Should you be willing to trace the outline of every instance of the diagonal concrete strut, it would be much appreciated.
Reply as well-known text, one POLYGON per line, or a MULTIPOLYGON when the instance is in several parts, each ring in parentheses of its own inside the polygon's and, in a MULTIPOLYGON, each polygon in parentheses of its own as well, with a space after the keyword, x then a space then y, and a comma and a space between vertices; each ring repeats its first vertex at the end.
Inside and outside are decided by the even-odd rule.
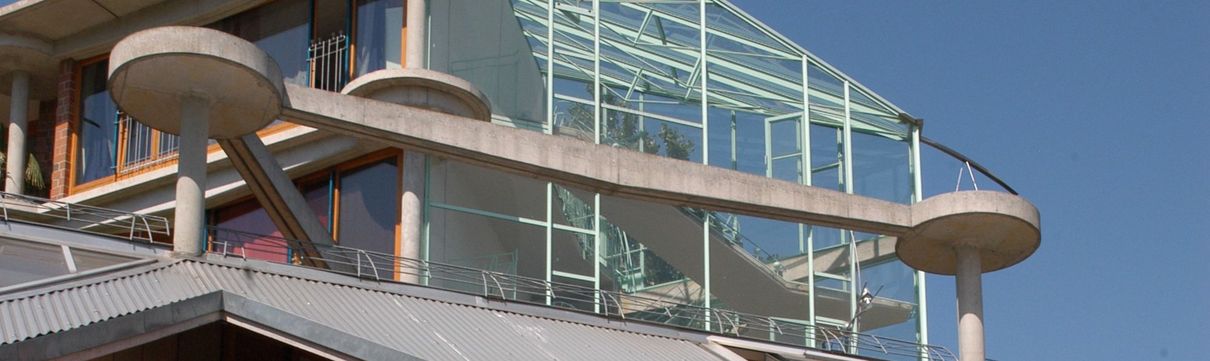
POLYGON ((333 244, 331 235, 309 208, 305 200, 259 137, 255 134, 248 134, 241 137, 217 140, 220 145, 257 200, 286 240, 298 240, 305 255, 302 260, 306 265, 326 268, 321 252, 316 248, 315 244, 329 245, 333 244))

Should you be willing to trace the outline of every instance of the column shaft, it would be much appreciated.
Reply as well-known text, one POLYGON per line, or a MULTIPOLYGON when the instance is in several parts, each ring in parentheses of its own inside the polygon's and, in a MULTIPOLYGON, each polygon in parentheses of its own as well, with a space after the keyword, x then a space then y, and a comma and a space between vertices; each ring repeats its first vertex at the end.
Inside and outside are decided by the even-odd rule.
POLYGON ((29 73, 22 71, 15 71, 13 74, 10 109, 10 123, 8 129, 8 138, 5 171, 6 169, 4 192, 22 194, 24 189, 26 161, 26 136, 28 112, 29 90, 29 73))
POLYGON ((206 175, 206 153, 209 125, 209 105, 207 100, 195 97, 185 97, 182 101, 181 127, 176 195, 174 251, 179 254, 188 255, 199 255, 203 252, 202 241, 204 221, 206 175))
POLYGON ((407 31, 406 36, 405 63, 405 68, 425 68, 424 62, 426 57, 427 43, 427 27, 426 0, 407 0, 406 9, 406 23, 407 31))
POLYGON ((963 246, 956 249, 957 255, 956 290, 957 294, 959 325, 959 349, 961 361, 984 361, 985 357, 981 277, 982 273, 980 253, 976 248, 963 246))
MULTIPOLYGON (((404 152, 402 178, 403 191, 401 203, 401 235, 400 256, 411 259, 421 259, 423 215, 425 173, 424 172, 424 154, 410 150, 404 152)), ((417 270, 401 269, 400 281, 414 283, 419 283, 419 275, 417 270)))

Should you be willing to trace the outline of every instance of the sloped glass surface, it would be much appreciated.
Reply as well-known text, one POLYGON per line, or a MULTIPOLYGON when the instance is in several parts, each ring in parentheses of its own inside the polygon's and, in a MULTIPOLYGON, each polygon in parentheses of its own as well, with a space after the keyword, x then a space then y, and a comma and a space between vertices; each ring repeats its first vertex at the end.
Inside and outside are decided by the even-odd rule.
POLYGON ((65 251, 65 246, 19 240, 7 238, 0 238, 0 288, 94 269, 131 261, 135 258, 121 256, 73 248, 69 248, 65 251))

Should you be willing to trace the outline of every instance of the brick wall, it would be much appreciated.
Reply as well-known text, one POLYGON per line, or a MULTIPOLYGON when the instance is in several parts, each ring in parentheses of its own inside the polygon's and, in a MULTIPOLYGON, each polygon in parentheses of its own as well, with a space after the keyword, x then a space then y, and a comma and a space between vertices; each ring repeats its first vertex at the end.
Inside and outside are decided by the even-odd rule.
POLYGON ((59 76, 57 88, 58 95, 53 114, 53 126, 51 135, 53 142, 51 157, 50 198, 57 199, 67 196, 70 159, 69 161, 70 151, 69 147, 70 135, 70 127, 74 118, 74 101, 75 95, 74 76, 75 64, 73 60, 68 59, 60 62, 59 76))
POLYGON ((25 193, 31 195, 45 197, 49 196, 50 186, 51 166, 53 159, 53 142, 55 118, 55 110, 57 106, 57 99, 39 101, 38 117, 29 123, 27 131, 27 150, 33 155, 33 159, 42 170, 43 180, 46 187, 38 190, 27 183, 25 193))

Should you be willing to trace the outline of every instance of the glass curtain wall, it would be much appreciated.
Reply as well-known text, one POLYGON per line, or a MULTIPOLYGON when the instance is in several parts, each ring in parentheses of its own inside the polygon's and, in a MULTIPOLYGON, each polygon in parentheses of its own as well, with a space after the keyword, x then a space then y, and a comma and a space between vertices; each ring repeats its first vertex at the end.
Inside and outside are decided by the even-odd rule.
MULTIPOLYGON (((544 132, 793 182, 902 203, 919 201, 919 165, 914 163, 916 127, 900 120, 897 109, 724 1, 702 0, 638 1, 542 0, 477 1, 435 0, 429 8, 432 19, 430 67, 465 77, 488 92, 499 118, 534 120, 544 132), (496 29, 486 49, 455 41, 467 37, 450 17, 460 11, 484 15, 485 27, 496 29), (544 100, 507 98, 516 94, 492 94, 494 89, 508 83, 516 89, 537 89, 536 81, 544 91, 544 100), (503 20, 500 14, 510 8, 516 24, 503 20), (528 52, 531 63, 516 57, 516 52, 528 52), (486 75, 492 67, 508 74, 486 75)), ((497 252, 519 265, 515 273, 571 283, 590 281, 584 273, 596 269, 591 281, 603 288, 659 297, 676 295, 679 303, 775 316, 784 322, 880 334, 910 341, 923 341, 919 276, 894 258, 894 238, 814 225, 616 199, 535 180, 490 183, 511 185, 513 202, 459 203, 453 195, 500 188, 454 180, 449 162, 431 160, 430 189, 440 195, 428 198, 430 259, 452 261, 467 257, 455 251, 484 238, 497 239, 498 246, 470 253, 498 261, 497 252), (459 235, 477 227, 459 227, 452 217, 473 219, 501 230, 489 235, 459 235), (598 267, 564 260, 585 258, 588 247, 598 253, 598 267), (533 241, 504 241, 511 233, 533 241), (774 295, 763 303, 751 294, 774 295), (874 302, 862 301, 867 289, 874 302), (506 242, 528 242, 528 248, 506 242)), ((826 337, 802 334, 818 347, 828 346, 826 337)), ((856 345, 841 341, 830 347, 854 351, 856 345)), ((482 197, 504 198, 495 191, 482 197)))

